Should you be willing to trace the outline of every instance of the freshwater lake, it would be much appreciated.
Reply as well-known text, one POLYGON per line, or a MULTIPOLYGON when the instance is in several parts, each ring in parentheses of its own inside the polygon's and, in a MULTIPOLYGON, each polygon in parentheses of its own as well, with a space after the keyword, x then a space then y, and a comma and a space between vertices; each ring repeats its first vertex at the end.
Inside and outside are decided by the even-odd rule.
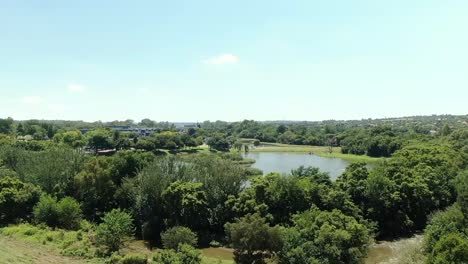
POLYGON ((308 167, 309 166, 318 167, 321 171, 329 173, 331 179, 334 180, 341 174, 350 163, 345 160, 337 158, 327 158, 305 153, 279 152, 253 152, 242 155, 246 158, 254 159, 256 162, 251 166, 262 170, 266 174, 272 172, 276 172, 289 174, 292 170, 302 166, 308 167))

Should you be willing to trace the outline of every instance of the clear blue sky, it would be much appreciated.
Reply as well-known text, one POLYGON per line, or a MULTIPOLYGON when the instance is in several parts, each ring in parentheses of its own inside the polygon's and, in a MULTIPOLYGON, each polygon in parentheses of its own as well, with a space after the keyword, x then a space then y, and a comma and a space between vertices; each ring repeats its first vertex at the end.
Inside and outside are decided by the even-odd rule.
POLYGON ((468 114, 468 1, 461 0, 325 1, 202 1, 93 1, 3 0, 0 7, 0 117, 10 116, 16 119, 48 119, 101 120, 130 119, 139 120, 146 117, 156 120, 182 121, 223 120, 232 121, 245 119, 268 120, 288 119, 293 120, 352 119, 432 114, 468 114))

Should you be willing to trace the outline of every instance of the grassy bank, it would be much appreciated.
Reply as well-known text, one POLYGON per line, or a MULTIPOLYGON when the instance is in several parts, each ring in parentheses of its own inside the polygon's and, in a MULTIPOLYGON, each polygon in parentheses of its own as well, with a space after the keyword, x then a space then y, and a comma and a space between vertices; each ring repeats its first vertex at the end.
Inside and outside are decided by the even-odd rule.
POLYGON ((49 247, 35 243, 25 241, 17 238, 4 236, 0 234, 0 263, 31 264, 56 264, 69 263, 73 264, 90 263, 100 263, 98 262, 92 262, 87 260, 60 255, 57 251, 49 248, 49 247))
POLYGON ((380 162, 384 160, 386 158, 380 158, 372 157, 365 155, 344 154, 342 153, 313 153, 315 154, 322 157, 333 158, 338 158, 346 160, 350 162, 363 162, 369 164, 375 164, 380 162))
MULTIPOLYGON (((50 263, 54 264, 69 263, 97 263, 104 263, 105 259, 96 257, 97 249, 92 242, 93 232, 77 231, 69 231, 58 229, 53 229, 43 226, 38 226, 27 224, 22 224, 1 228, 0 231, 0 263, 9 263, 30 264, 34 263, 43 264, 50 263)), ((202 264, 233 264, 233 255, 232 250, 224 248, 207 248, 202 250, 202 264)), ((150 250, 142 240, 138 241, 134 240, 121 250, 121 254, 133 254, 135 253, 150 256, 158 249, 150 250)))
POLYGON ((260 143, 262 144, 258 147, 251 149, 250 152, 284 152, 307 153, 311 153, 318 156, 332 158, 338 158, 353 162, 377 163, 383 160, 383 158, 378 158, 370 157, 365 155, 343 154, 340 147, 333 147, 331 154, 329 147, 323 146, 294 145, 275 143, 260 143))

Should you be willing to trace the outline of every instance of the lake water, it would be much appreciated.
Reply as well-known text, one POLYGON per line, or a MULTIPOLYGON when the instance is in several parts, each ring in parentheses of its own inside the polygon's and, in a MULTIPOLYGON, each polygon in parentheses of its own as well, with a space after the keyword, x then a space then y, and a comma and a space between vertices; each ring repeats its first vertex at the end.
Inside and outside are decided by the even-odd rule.
POLYGON ((246 158, 254 159, 256 162, 251 166, 260 169, 266 174, 271 172, 288 173, 301 166, 309 167, 308 166, 318 167, 322 172, 328 172, 332 180, 335 180, 345 169, 349 164, 349 162, 345 160, 337 158, 326 158, 314 155, 303 153, 275 152, 253 152, 244 154, 245 159, 246 158))

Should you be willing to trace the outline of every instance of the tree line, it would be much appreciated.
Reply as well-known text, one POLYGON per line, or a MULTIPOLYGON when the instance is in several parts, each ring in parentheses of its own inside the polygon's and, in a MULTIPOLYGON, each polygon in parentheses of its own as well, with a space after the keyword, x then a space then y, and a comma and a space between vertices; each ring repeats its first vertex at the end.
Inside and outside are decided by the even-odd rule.
MULTIPOLYGON (((244 166, 238 154, 206 153, 158 156, 149 148, 121 148, 112 156, 97 156, 84 152, 80 140, 92 141, 96 149, 104 148, 102 144, 119 142, 113 131, 100 129, 88 135, 80 135, 72 131, 58 133, 41 148, 26 147, 27 143, 18 144, 8 140, 0 140, 0 224, 5 225, 26 222, 67 230, 89 231, 92 246, 100 249, 95 254, 104 257, 120 250, 128 237, 133 237, 149 241, 152 246, 166 248, 151 258, 154 263, 200 263, 200 253, 196 247, 225 245, 234 247, 236 263, 361 263, 367 254, 370 241, 375 238, 395 238, 425 231, 424 248, 428 263, 462 263, 468 260, 467 240, 468 198, 468 129, 447 130, 432 138, 406 135, 406 142, 393 152, 391 158, 369 169, 364 163, 352 163, 336 181, 331 181, 329 175, 311 167, 300 167, 285 175, 274 173, 262 175, 244 166)), ((376 127, 369 130, 370 137, 392 136, 389 128, 376 127)), ((173 140, 175 144, 180 133, 166 131, 150 137, 157 144, 157 135, 173 140)), ((123 256, 108 256, 122 261, 123 256)))

